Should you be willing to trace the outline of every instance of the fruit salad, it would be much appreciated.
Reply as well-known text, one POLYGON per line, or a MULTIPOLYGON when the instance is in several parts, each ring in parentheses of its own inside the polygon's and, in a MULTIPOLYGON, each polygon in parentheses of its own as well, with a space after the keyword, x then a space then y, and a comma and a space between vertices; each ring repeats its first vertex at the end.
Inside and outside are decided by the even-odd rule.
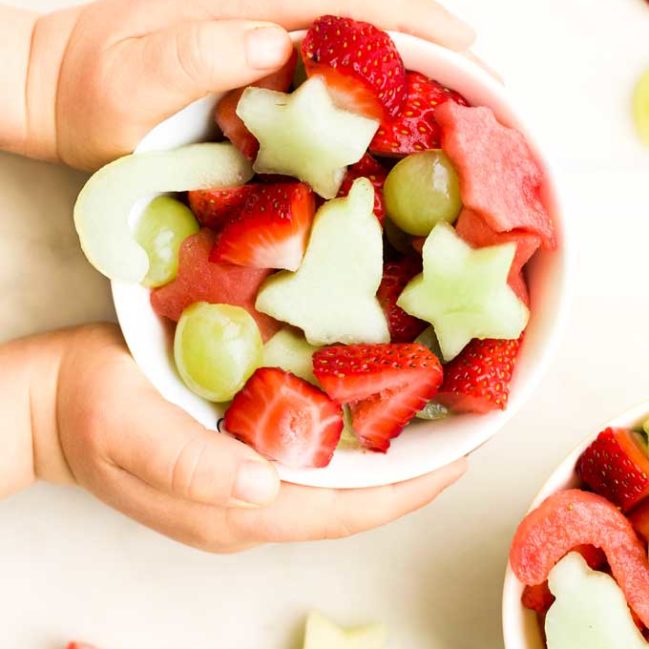
POLYGON ((522 597, 522 605, 535 612, 548 649, 572 649, 579 647, 594 649, 649 649, 649 562, 647 558, 647 544, 649 540, 649 454, 646 431, 623 428, 606 428, 583 452, 576 463, 575 472, 579 482, 578 487, 555 492, 525 518, 516 532, 510 551, 510 564, 515 575, 525 586, 522 597))
POLYGON ((220 97, 214 113, 222 139, 162 153, 143 153, 118 160, 97 173, 82 191, 75 209, 75 220, 85 253, 97 268, 113 279, 142 283, 151 290, 151 307, 174 328, 173 354, 179 375, 192 392, 224 407, 219 428, 251 445, 261 453, 290 467, 326 467, 339 445, 382 454, 414 418, 435 420, 466 413, 485 413, 506 408, 513 374, 532 306, 524 268, 538 250, 557 247, 555 228, 542 199, 543 172, 521 132, 501 124, 489 107, 475 106, 458 92, 414 70, 407 70, 391 36, 375 26, 346 18, 324 16, 315 21, 287 64, 274 75, 220 97), (131 221, 134 206, 140 198, 163 193, 148 205, 135 225, 131 221))

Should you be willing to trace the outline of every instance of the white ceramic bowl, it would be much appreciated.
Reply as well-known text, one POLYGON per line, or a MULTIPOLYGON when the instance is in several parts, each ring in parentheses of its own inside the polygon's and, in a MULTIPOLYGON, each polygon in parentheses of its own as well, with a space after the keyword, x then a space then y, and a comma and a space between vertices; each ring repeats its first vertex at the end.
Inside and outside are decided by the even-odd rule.
MULTIPOLYGON (((299 470, 278 467, 283 480, 307 485, 335 488, 367 487, 398 482, 424 474, 458 459, 480 446, 502 427, 532 393, 554 349, 566 300, 567 258, 568 243, 560 209, 556 183, 547 161, 502 86, 482 69, 458 54, 411 36, 393 33, 394 40, 408 68, 422 72, 459 91, 473 104, 490 106, 501 121, 522 131, 547 171, 543 194, 557 228, 560 247, 554 252, 539 251, 529 268, 529 280, 532 303, 532 316, 513 382, 509 406, 506 411, 481 416, 463 415, 439 422, 416 421, 395 441, 387 455, 341 450, 337 451, 331 464, 323 469, 299 470)), ((171 353, 171 328, 155 315, 150 305, 148 290, 140 286, 113 283, 113 296, 120 324, 133 356, 148 378, 167 399, 182 407, 206 426, 213 428, 221 414, 216 407, 191 393, 177 376, 171 353)), ((137 151, 162 150, 205 139, 211 129, 211 113, 217 97, 212 97, 199 102, 160 125, 145 138, 137 151)), ((295 42, 299 41, 304 33, 294 33, 295 42)), ((137 208, 132 217, 137 218, 137 208)))
MULTIPOLYGON (((522 606, 521 599, 523 587, 508 564, 503 590, 502 619, 505 645, 506 649, 545 649, 536 614, 522 606)), ((567 456, 542 487, 530 507, 530 511, 536 508, 548 497, 558 491, 579 486, 579 480, 575 471, 577 460, 583 452, 594 440, 601 431, 609 427, 640 428, 649 415, 649 400, 629 410, 594 431, 567 456)))

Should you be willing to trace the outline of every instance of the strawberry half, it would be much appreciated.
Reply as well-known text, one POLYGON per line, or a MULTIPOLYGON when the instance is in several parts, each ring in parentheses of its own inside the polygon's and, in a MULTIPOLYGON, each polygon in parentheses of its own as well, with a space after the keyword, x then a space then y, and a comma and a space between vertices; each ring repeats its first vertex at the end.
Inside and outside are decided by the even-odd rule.
POLYGON ((498 409, 504 410, 508 400, 511 381, 522 338, 515 340, 500 340, 488 339, 471 341, 459 355, 445 366, 444 382, 436 398, 443 405, 458 413, 485 413, 498 409))
POLYGON ((435 107, 449 100, 468 106, 468 102, 458 93, 449 89, 417 72, 407 71, 406 76, 407 92, 404 106, 397 116, 383 120, 370 145, 370 151, 376 155, 389 156, 404 156, 409 154, 436 148, 440 148, 441 131, 434 117, 435 107))
POLYGON ((628 511, 649 495, 649 457, 645 448, 641 447, 639 436, 631 430, 622 428, 608 428, 599 434, 596 440, 586 449, 577 462, 576 470, 580 478, 595 492, 605 497, 624 511, 628 511))
POLYGON ((327 393, 338 402, 349 404, 354 432, 363 446, 373 451, 386 452, 390 445, 390 440, 400 434, 405 426, 414 416, 435 394, 442 381, 442 367, 436 356, 421 344, 379 344, 339 345, 323 348, 313 355, 314 374, 327 393))
POLYGON ((422 271, 422 264, 421 259, 414 256, 409 256, 396 261, 389 261, 384 264, 383 277, 377 293, 377 298, 385 314, 388 324, 392 342, 412 342, 429 324, 408 314, 395 303, 410 280, 422 271))
POLYGON ((231 215, 241 207, 250 193, 255 191, 254 185, 244 185, 235 187, 207 190, 188 191, 188 199, 189 205, 199 223, 214 230, 220 229, 231 215))
POLYGON ((251 446, 263 455, 291 467, 324 467, 329 464, 340 438, 343 427, 342 408, 318 388, 292 374, 277 368, 259 368, 251 377, 243 388, 236 396, 225 414, 224 424, 229 433, 251 446))
POLYGON ((383 193, 383 187, 387 174, 387 170, 375 159, 370 154, 366 153, 358 162, 348 168, 347 172, 340 189, 338 196, 347 196, 355 180, 361 177, 368 178, 374 186, 375 194, 374 212, 379 222, 383 223, 385 215, 385 209, 383 193))
POLYGON ((311 226, 315 212, 315 199, 312 190, 303 182, 254 185, 241 206, 232 216, 223 227, 210 254, 210 262, 225 262, 255 268, 285 269, 294 271, 298 269, 305 251, 311 226))
POLYGON ((325 15, 317 19, 307 33, 302 44, 302 52, 307 76, 322 75, 335 102, 343 108, 377 120, 398 115, 406 96, 406 76, 404 64, 394 43, 387 33, 368 23, 329 15, 325 15))
MULTIPOLYGON (((239 88, 226 93, 218 102, 215 113, 215 120, 225 137, 246 157, 252 161, 256 156, 259 148, 259 143, 246 127, 236 113, 236 109, 245 88, 239 88)), ((252 86, 283 92, 290 88, 297 63, 297 50, 293 50, 291 56, 284 66, 275 73, 264 78, 252 84, 252 86)))

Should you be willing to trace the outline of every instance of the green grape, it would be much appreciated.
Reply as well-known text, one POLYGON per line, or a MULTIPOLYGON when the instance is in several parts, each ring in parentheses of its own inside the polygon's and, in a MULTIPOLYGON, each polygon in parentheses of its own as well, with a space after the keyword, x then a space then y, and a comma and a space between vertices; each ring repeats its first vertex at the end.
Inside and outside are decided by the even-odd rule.
POLYGON ((431 325, 423 331, 415 340, 414 342, 422 345, 426 347, 443 363, 444 361, 439 342, 435 333, 434 329, 431 325))
POLYGON ((344 449, 355 450, 360 448, 360 443, 353 429, 351 413, 349 406, 345 405, 343 407, 343 419, 344 425, 338 446, 339 449, 344 449))
POLYGON ((181 202, 166 196, 160 196, 152 201, 148 206, 140 219, 135 232, 137 242, 142 246, 148 255, 149 263, 149 270, 142 284, 148 287, 159 287, 175 279, 178 268, 178 254, 180 246, 185 239, 199 230, 199 226, 191 210, 181 202))
POLYGON ((263 342, 256 322, 246 310, 238 306, 209 304, 205 302, 198 302, 185 309, 177 325, 174 344, 174 352, 177 368, 184 382, 193 392, 210 401, 223 402, 232 399, 262 362, 263 352, 263 342))
POLYGON ((637 130, 643 143, 649 146, 649 70, 647 70, 638 81, 634 92, 633 105, 634 117, 637 130))
POLYGON ((417 236, 427 236, 436 224, 443 221, 453 223, 458 216, 462 206, 461 202, 458 177, 452 164, 440 149, 410 155, 399 162, 388 174, 384 187, 384 196, 388 215, 397 226, 406 233, 417 236))
POLYGON ((446 407, 434 401, 429 401, 416 415, 417 418, 427 420, 437 420, 444 419, 449 416, 449 412, 446 407))
POLYGON ((390 218, 386 216, 383 223, 384 234, 387 241, 397 252, 404 254, 412 254, 413 250, 412 243, 412 237, 401 230, 394 224, 390 218))

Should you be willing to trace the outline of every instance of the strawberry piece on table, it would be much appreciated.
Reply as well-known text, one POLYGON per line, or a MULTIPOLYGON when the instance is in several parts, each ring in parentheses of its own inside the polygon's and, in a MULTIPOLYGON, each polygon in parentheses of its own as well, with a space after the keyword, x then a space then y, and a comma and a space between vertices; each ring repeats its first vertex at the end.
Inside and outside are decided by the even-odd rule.
POLYGON ((342 407, 319 389, 295 375, 278 368, 259 368, 251 377, 243 388, 236 396, 224 416, 224 424, 227 431, 265 456, 287 466, 299 468, 324 467, 329 464, 340 438, 343 427, 342 407))
POLYGON ((312 190, 303 182, 254 185, 241 207, 222 228, 210 256, 210 262, 221 263, 225 262, 255 268, 284 269, 294 271, 298 269, 303 258, 315 212, 315 198, 312 190))
POLYGON ((649 622, 649 564, 644 546, 636 535, 631 524, 616 506, 602 496, 576 489, 571 489, 557 492, 544 501, 539 507, 527 515, 517 529, 510 551, 510 564, 516 576, 523 584, 530 585, 542 584, 547 578, 551 570, 566 554, 579 545, 588 544, 603 549, 613 576, 623 592, 630 607, 646 627, 649 622))
POLYGON ((329 15, 325 15, 317 19, 307 33, 302 44, 302 52, 307 76, 321 75, 325 79, 329 92, 340 107, 373 119, 382 120, 385 116, 395 117, 402 108, 406 94, 406 76, 404 64, 394 43, 387 33, 368 23, 329 15))
POLYGON ((553 249, 556 245, 553 223, 541 199, 541 188, 543 181, 543 173, 524 137, 519 131, 504 126, 497 121, 492 110, 485 107, 465 107, 453 101, 448 101, 435 109, 434 116, 442 131, 442 147, 454 165, 459 176, 462 201, 464 206, 477 212, 495 232, 507 232, 518 229, 534 232, 542 238, 545 247, 553 249))
POLYGON ((354 182, 357 178, 364 177, 368 178, 374 187, 375 193, 375 197, 374 212, 379 222, 383 223, 385 216, 385 209, 383 193, 383 187, 387 174, 387 170, 375 159, 371 155, 366 153, 360 161, 349 167, 340 189, 338 196, 342 197, 347 196, 354 182))
POLYGON ((353 429, 360 442, 364 447, 377 452, 386 452, 390 445, 390 440, 400 434, 405 426, 415 415, 436 393, 442 381, 442 367, 436 356, 422 344, 379 344, 337 345, 324 348, 315 353, 313 359, 315 376, 328 394, 338 402, 350 405, 353 429))
POLYGON ((249 194, 255 190, 255 185, 244 185, 235 187, 205 190, 188 191, 188 199, 189 205, 196 218, 201 225, 216 230, 220 229, 235 211, 239 210, 249 194))
POLYGON ((523 268, 541 245, 541 238, 535 233, 518 230, 500 233, 492 229, 479 214, 465 208, 461 213, 455 225, 456 231, 465 241, 474 247, 485 247, 512 242, 516 244, 516 253, 509 274, 509 284, 517 295, 525 304, 529 304, 529 295, 526 282, 522 272, 523 268))
POLYGON ((608 428, 599 434, 596 440, 586 449, 577 462, 576 470, 579 476, 592 490, 606 498, 626 511, 632 508, 649 495, 649 455, 634 432, 623 428, 608 428))
POLYGON ((407 93, 404 106, 397 116, 383 120, 370 146, 370 151, 376 155, 387 156, 402 156, 431 149, 440 148, 441 130, 434 117, 435 108, 449 100, 465 106, 470 104, 458 93, 449 89, 417 72, 409 71, 406 73, 407 93))
POLYGON ((395 261, 385 262, 382 281, 377 293, 377 298, 386 316, 392 342, 412 342, 429 324, 408 314, 400 307, 396 303, 402 291, 412 278, 422 272, 422 260, 412 256, 395 261))
MULTIPOLYGON (((230 91, 221 98, 216 107, 215 119, 222 132, 243 155, 252 161, 256 157, 259 147, 257 140, 250 132, 236 113, 237 106, 245 88, 241 88, 230 91)), ((290 88, 297 63, 297 50, 294 50, 287 62, 279 71, 252 84, 252 86, 284 92, 290 88)))
POLYGON ((245 308, 255 319, 265 340, 269 339, 281 328, 281 324, 272 318, 257 311, 254 306, 259 287, 269 274, 269 270, 249 268, 235 265, 209 262, 209 256, 214 244, 215 234, 205 227, 198 233, 187 238, 180 247, 178 273, 176 279, 168 284, 151 292, 151 303, 154 310, 158 315, 178 321, 184 309, 196 302, 204 301, 214 304, 229 304, 245 308))
POLYGON ((521 343, 521 338, 514 340, 502 340, 488 339, 471 341, 459 355, 444 367, 444 381, 436 398, 441 404, 457 413, 485 413, 497 409, 504 410, 507 404, 513 372, 521 343))

